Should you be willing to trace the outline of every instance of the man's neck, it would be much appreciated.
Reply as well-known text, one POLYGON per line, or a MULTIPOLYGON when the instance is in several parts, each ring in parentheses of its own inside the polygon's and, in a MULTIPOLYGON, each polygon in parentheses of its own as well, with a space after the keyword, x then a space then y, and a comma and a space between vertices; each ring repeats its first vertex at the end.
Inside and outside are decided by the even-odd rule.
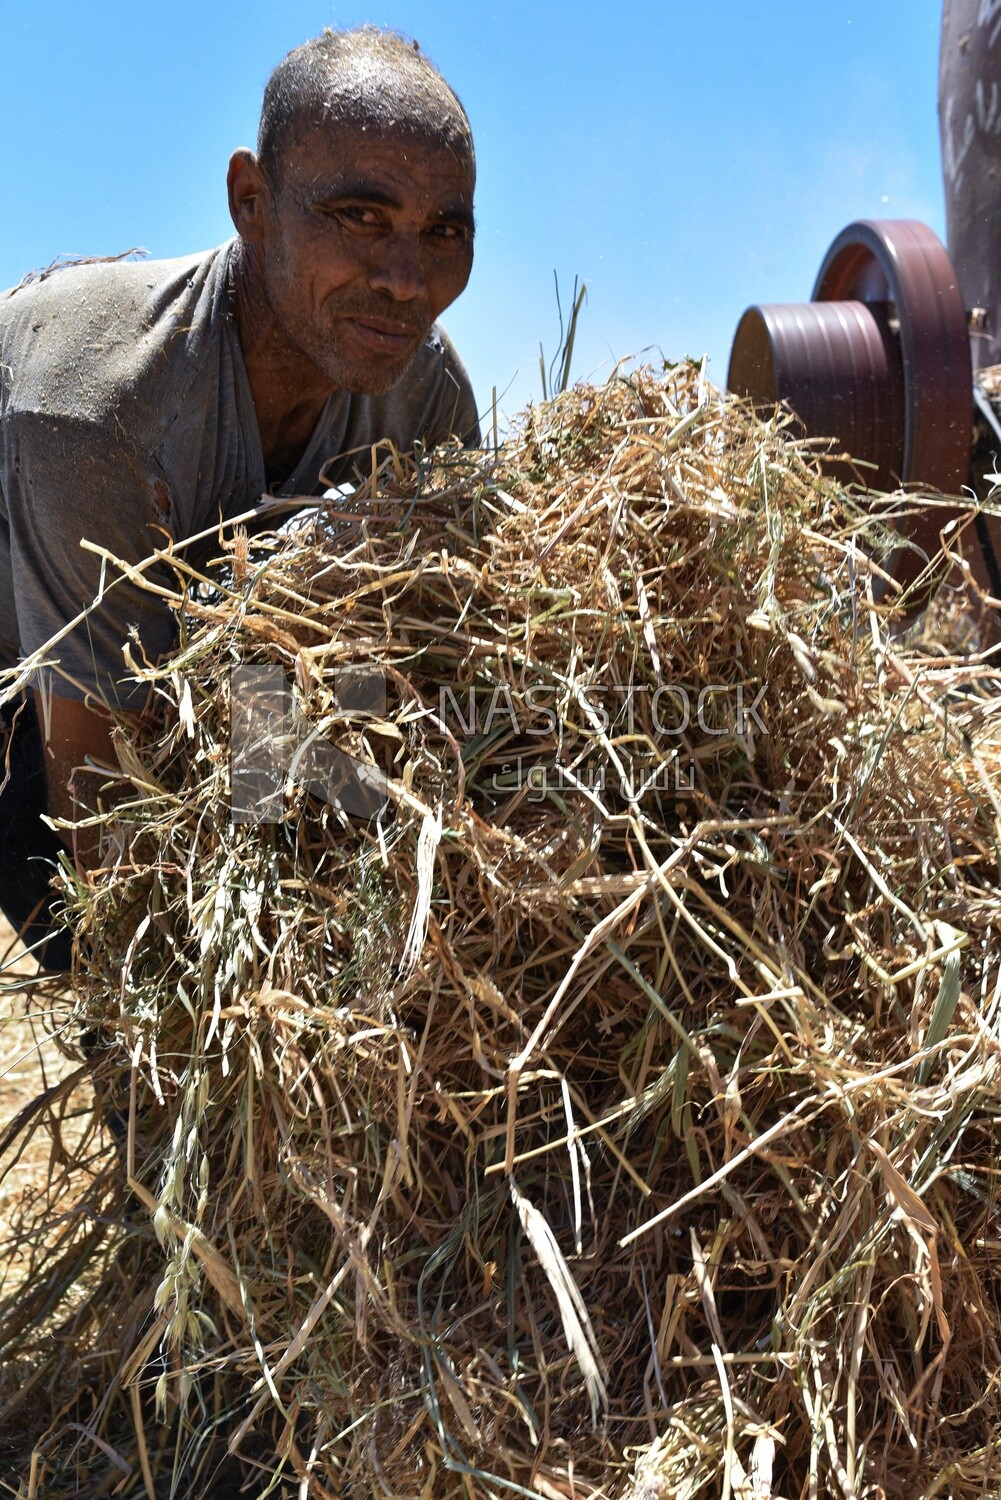
POLYGON ((318 417, 334 387, 301 352, 292 347, 277 324, 266 297, 260 268, 252 249, 240 242, 236 248, 233 267, 237 328, 255 410, 267 474, 285 477, 295 466, 307 446, 318 417))

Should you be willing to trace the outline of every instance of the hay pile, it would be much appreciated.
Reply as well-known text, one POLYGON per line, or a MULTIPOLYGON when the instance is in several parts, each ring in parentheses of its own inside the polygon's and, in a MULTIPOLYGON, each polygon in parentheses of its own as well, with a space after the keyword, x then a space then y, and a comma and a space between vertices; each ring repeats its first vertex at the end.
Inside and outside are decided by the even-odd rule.
POLYGON ((101 791, 102 865, 71 897, 82 938, 76 988, 118 1143, 38 1264, 33 1291, 2 1308, 3 1431, 26 1433, 22 1494, 542 1497, 546 1500, 984 1495, 1001 1433, 997 1111, 1001 1005, 998 746, 989 699, 959 692, 971 669, 886 644, 858 515, 784 431, 723 403, 695 367, 573 390, 527 416, 520 438, 484 467, 451 453, 409 478, 387 470, 303 532, 235 544, 210 593, 188 580, 178 653, 151 673, 161 722, 118 747, 127 786, 101 791), (230 667, 280 666, 294 687, 298 718, 255 720, 273 822, 231 822, 230 667), (364 818, 334 744, 360 763, 379 810, 364 818), (347 683, 385 688, 361 708, 347 683))

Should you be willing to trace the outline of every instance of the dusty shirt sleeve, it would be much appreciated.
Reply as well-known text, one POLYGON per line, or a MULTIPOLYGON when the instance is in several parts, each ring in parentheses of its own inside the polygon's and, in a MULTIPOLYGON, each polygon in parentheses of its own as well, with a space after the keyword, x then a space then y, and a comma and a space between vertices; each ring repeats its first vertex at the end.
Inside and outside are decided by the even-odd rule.
MULTIPOLYGON (((138 708, 146 699, 148 688, 131 680, 122 647, 128 642, 135 661, 155 660, 172 645, 175 624, 168 606, 81 545, 86 538, 131 565, 144 561, 171 540, 170 490, 153 457, 138 450, 122 432, 111 433, 86 420, 21 413, 9 431, 3 479, 10 536, 10 556, 21 653, 25 658, 58 636, 47 656, 53 668, 45 680, 56 695, 80 699, 93 695, 110 704, 138 708)), ((147 576, 169 584, 170 573, 162 564, 147 576)))

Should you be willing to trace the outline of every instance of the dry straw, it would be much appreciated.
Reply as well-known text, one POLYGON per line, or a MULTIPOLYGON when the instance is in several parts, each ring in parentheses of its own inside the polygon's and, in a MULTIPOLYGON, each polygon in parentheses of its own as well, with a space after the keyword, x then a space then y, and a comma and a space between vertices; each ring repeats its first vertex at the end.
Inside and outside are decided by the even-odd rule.
MULTIPOLYGON (((1001 1425, 996 1127, 1001 996, 998 944, 999 743, 987 664, 891 640, 877 535, 784 427, 724 404, 696 366, 576 388, 526 416, 519 437, 486 464, 455 451, 406 474, 395 462, 304 530, 231 543, 208 588, 178 562, 179 649, 148 676, 155 708, 141 734, 119 735, 120 783, 93 782, 100 866, 69 892, 79 939, 77 1006, 111 1128, 54 1161, 49 1194, 15 1229, 32 1274, 0 1307, 7 1469, 20 1496, 541 1497, 545 1500, 981 1496, 991 1491, 1001 1425), (272 822, 231 821, 232 667, 281 667, 297 718, 253 699, 251 748, 271 765, 272 822), (384 801, 369 817, 353 814, 352 757, 384 801), (361 708, 345 683, 385 685, 361 708)), ((84 1097, 83 1068, 24 1127, 84 1097)))

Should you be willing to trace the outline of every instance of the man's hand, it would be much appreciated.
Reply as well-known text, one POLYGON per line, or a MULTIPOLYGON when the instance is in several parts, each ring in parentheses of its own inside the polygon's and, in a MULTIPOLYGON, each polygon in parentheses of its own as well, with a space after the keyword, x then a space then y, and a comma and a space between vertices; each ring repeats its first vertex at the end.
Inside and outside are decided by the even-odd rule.
MULTIPOLYGON (((117 764, 111 742, 111 721, 109 715, 82 702, 35 692, 34 699, 45 750, 45 771, 49 817, 71 822, 86 814, 86 794, 80 803, 80 769, 89 760, 110 768, 117 764), (76 781, 76 796, 72 783, 76 781)), ((73 855, 79 869, 90 863, 96 850, 97 840, 87 829, 72 834, 73 855)))

